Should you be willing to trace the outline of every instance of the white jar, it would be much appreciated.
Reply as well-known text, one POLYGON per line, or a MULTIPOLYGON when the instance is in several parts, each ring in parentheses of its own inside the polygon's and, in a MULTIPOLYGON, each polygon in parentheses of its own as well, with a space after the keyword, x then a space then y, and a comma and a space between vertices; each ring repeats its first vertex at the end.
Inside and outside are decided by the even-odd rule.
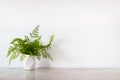
POLYGON ((34 70, 35 68, 35 62, 36 64, 35 56, 32 56, 26 55, 26 58, 24 62, 24 70, 34 70))

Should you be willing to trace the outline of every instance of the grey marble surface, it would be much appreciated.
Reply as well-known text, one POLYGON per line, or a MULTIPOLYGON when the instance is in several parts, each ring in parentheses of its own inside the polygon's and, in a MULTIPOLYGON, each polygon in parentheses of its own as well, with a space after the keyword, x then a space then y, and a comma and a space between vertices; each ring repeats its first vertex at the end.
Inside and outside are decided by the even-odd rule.
POLYGON ((46 68, 47 69, 43 68, 45 69, 38 69, 31 71, 25 71, 22 69, 0 69, 0 80, 120 80, 120 69, 75 69, 59 68, 48 68, 50 69, 46 68))

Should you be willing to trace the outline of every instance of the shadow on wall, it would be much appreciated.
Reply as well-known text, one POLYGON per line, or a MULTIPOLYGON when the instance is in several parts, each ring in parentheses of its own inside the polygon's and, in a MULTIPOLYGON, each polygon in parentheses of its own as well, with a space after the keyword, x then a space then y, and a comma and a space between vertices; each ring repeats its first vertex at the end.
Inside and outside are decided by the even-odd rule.
POLYGON ((45 67, 43 68, 47 67, 45 68, 50 67, 54 67, 55 66, 55 62, 59 62, 61 59, 64 59, 65 61, 66 57, 65 58, 64 53, 61 47, 63 43, 63 40, 58 40, 60 41, 54 41, 52 46, 50 50, 49 48, 49 53, 50 53, 53 59, 53 61, 46 59, 41 58, 41 61, 39 63, 38 68, 42 68, 45 67))

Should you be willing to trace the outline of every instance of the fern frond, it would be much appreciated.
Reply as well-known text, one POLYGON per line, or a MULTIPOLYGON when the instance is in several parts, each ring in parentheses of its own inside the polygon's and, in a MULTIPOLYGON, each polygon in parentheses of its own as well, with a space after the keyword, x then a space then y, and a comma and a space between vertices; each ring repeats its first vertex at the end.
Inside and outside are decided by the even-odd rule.
POLYGON ((24 60, 26 56, 23 54, 22 55, 21 53, 20 62, 24 60))
POLYGON ((50 38, 49 45, 51 45, 51 43, 52 43, 54 39, 54 35, 53 34, 50 38))
POLYGON ((53 60, 52 56, 48 53, 47 54, 48 60, 49 58, 52 62, 53 60))
POLYGON ((19 53, 14 53, 12 54, 11 54, 9 62, 9 66, 11 62, 11 61, 15 59, 19 56, 19 53))
POLYGON ((11 44, 18 43, 22 43, 24 41, 20 38, 16 38, 12 40, 14 41, 11 42, 11 44))
POLYGON ((15 49, 15 47, 10 46, 8 51, 7 58, 15 49))
POLYGON ((49 49, 47 48, 51 48, 52 43, 54 39, 54 35, 53 34, 50 38, 49 43, 46 45, 40 45, 41 50, 42 49, 45 48, 49 49))
POLYGON ((33 30, 31 34, 30 32, 31 37, 36 38, 40 37, 39 36, 39 27, 41 25, 36 26, 34 30, 33 30))

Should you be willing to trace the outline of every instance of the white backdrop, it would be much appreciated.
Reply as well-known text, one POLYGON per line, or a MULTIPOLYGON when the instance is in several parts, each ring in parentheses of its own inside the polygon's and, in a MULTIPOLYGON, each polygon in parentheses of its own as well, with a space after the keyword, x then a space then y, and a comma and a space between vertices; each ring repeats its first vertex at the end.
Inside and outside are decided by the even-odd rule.
POLYGON ((13 61, 11 65, 9 67, 8 62, 9 59, 6 56, 10 41, 14 38, 17 37, 21 37, 25 35, 29 34, 29 32, 33 30, 34 26, 41 24, 40 30, 40 33, 43 37, 43 41, 46 43, 51 35, 54 34, 55 36, 55 40, 53 44, 53 46, 50 52, 53 57, 54 61, 52 62, 42 58, 41 62, 37 62, 37 67, 55 67, 76 68, 120 68, 120 1, 118 0, 0 0, 0 46, 1 44, 0 51, 0 67, 3 68, 18 68, 24 66, 19 61, 19 59, 13 61))

